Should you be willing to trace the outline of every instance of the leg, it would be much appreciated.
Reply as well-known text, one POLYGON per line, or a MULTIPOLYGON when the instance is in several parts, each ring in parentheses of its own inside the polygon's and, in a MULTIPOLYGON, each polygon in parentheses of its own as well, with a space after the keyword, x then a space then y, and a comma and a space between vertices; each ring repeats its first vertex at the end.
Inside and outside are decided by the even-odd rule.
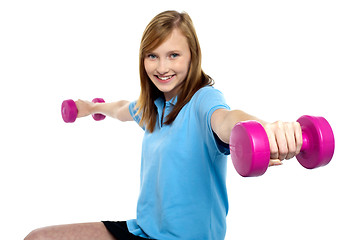
POLYGON ((53 226, 37 229, 31 232, 24 240, 89 240, 93 239, 100 240, 116 240, 107 230, 102 222, 97 222, 93 223, 72 224, 66 225, 53 226))

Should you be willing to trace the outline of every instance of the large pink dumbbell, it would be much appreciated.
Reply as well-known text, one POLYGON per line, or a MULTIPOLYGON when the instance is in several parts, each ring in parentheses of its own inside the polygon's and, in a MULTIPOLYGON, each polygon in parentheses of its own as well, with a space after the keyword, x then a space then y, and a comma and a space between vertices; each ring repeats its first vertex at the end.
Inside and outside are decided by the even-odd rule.
MULTIPOLYGON (((69 123, 75 122, 76 119, 78 114, 78 110, 74 101, 70 99, 68 100, 63 101, 61 108, 61 112, 64 122, 69 123)), ((105 119, 106 116, 101 114, 93 114, 92 116, 94 120, 99 121, 105 119)), ((94 98, 92 101, 92 102, 97 103, 104 103, 105 101, 101 98, 94 98)))
MULTIPOLYGON (((263 175, 269 166, 270 158, 270 149, 268 137, 264 129, 261 124, 255 121, 238 122, 231 131, 230 144, 231 157, 235 168, 240 175, 244 177, 250 177, 263 175)), ((296 120, 301 124, 303 142, 300 153, 296 157, 299 163, 304 167, 308 169, 312 169, 326 165, 331 161, 334 152, 335 142, 333 132, 330 125, 325 118, 305 115, 296 120)))

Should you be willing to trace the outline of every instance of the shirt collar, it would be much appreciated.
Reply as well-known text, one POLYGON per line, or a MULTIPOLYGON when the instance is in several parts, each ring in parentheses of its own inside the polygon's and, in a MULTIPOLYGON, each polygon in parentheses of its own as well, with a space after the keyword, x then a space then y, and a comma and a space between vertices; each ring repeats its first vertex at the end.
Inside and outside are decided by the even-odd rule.
POLYGON ((175 105, 177 102, 177 96, 175 96, 169 101, 165 101, 164 97, 160 97, 155 100, 154 102, 157 108, 158 114, 159 127, 163 125, 162 120, 163 110, 164 108, 164 120, 166 115, 167 116, 172 109, 175 105))
POLYGON ((171 105, 174 106, 176 105, 178 96, 173 97, 170 101, 167 102, 171 105))
POLYGON ((166 105, 166 107, 171 106, 175 106, 177 102, 177 98, 179 97, 176 96, 174 97, 170 100, 169 101, 165 101, 164 97, 160 97, 155 100, 155 102, 154 102, 158 109, 163 109, 164 105, 166 105))

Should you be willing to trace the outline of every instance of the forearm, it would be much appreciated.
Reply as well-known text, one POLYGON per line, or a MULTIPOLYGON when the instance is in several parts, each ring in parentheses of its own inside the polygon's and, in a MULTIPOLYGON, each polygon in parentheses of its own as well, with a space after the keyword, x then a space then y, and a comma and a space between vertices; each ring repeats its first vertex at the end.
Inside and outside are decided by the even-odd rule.
POLYGON ((122 100, 120 101, 108 103, 95 103, 91 109, 91 114, 99 113, 114 118, 121 120, 122 120, 122 117, 121 112, 124 112, 124 108, 128 106, 129 106, 129 102, 124 100, 122 100))
POLYGON ((230 138, 231 132, 236 123, 244 121, 253 120, 260 122, 264 126, 267 122, 256 117, 246 113, 240 110, 233 110, 227 112, 221 122, 219 131, 217 131, 217 134, 220 139, 224 142, 228 144, 230 138))

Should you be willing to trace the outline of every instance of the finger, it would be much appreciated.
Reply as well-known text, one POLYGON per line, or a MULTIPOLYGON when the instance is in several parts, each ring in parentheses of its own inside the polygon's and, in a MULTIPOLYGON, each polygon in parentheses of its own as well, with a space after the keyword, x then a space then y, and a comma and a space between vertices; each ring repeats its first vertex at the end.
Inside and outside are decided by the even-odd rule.
POLYGON ((269 166, 278 166, 283 164, 281 160, 277 159, 271 159, 269 163, 269 166))
POLYGON ((88 101, 86 101, 79 99, 75 102, 78 110, 78 116, 77 116, 78 118, 88 116, 90 114, 89 109, 89 105, 93 104, 95 104, 88 101))
POLYGON ((273 130, 267 128, 265 129, 268 137, 270 148, 270 158, 273 159, 278 159, 278 148, 275 135, 274 134, 273 130))
POLYGON ((303 141, 302 134, 302 129, 300 123, 296 122, 292 123, 294 124, 295 133, 296 145, 296 154, 297 156, 300 152, 302 145, 303 141))
POLYGON ((286 136, 284 128, 284 124, 281 122, 279 122, 277 127, 276 134, 276 140, 278 148, 278 159, 282 161, 283 160, 286 158, 288 152, 288 148, 286 136))
POLYGON ((78 111, 77 118, 81 117, 79 109, 81 108, 80 105, 82 100, 78 99, 79 100, 75 101, 76 107, 78 111))
POLYGON ((285 126, 285 132, 288 149, 287 156, 284 158, 289 159, 293 158, 296 154, 296 144, 295 131, 293 123, 286 123, 285 126))

